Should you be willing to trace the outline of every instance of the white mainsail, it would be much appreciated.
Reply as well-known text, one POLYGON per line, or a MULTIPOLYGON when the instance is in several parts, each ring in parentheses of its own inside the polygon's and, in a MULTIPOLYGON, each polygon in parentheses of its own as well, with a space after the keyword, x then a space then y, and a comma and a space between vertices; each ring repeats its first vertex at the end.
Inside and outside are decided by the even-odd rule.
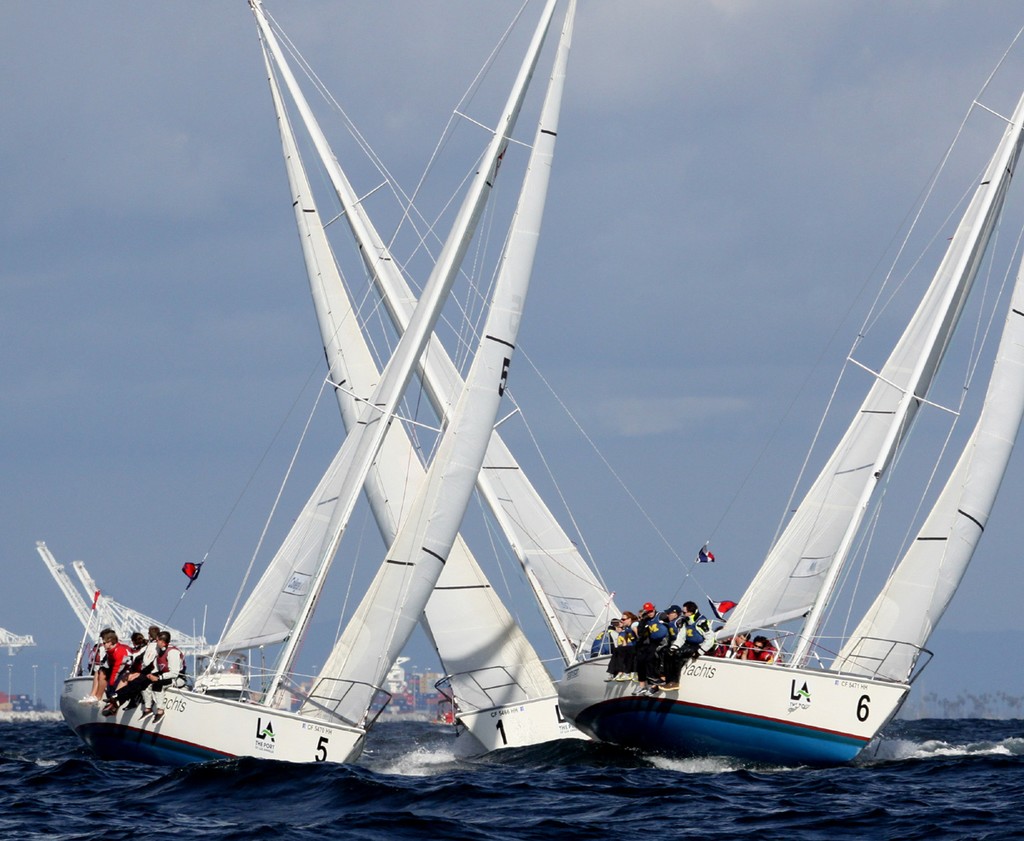
POLYGON ((926 643, 958 587, 986 525, 1024 416, 1024 262, 1021 263, 981 413, 964 451, 915 540, 833 664, 833 669, 906 681, 914 667, 920 650, 926 643))
POLYGON ((873 494, 916 415, 942 359, 980 265, 999 214, 1021 150, 1024 97, 1014 113, 921 304, 886 363, 876 375, 870 391, 839 445, 805 496, 724 628, 723 634, 772 625, 807 616, 792 662, 801 663, 824 617, 824 610, 873 494))

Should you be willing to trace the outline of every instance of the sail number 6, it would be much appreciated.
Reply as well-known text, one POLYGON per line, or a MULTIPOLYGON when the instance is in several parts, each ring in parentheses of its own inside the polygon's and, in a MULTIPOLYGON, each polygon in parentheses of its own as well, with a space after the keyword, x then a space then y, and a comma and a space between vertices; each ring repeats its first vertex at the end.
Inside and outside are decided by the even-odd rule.
POLYGON ((859 721, 864 722, 869 718, 869 709, 868 705, 870 701, 870 696, 866 695, 862 695, 858 701, 856 714, 859 721))

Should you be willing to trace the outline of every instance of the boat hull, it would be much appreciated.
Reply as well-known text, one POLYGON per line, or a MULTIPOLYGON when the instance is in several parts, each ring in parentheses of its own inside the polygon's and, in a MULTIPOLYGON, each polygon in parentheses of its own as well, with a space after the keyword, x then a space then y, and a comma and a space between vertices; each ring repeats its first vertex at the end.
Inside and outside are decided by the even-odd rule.
POLYGON ((607 656, 569 667, 558 685, 560 709, 581 730, 599 740, 672 756, 720 755, 778 764, 834 765, 852 761, 896 713, 909 690, 909 685, 849 677, 819 670, 790 668, 746 661, 702 658, 684 669, 679 689, 654 696, 638 696, 635 682, 606 682, 607 656))
POLYGON ((558 696, 553 695, 489 708, 459 711, 456 719, 482 747, 485 752, 512 747, 522 747, 565 738, 588 739, 587 735, 581 732, 561 714, 558 696))
POLYGON ((363 729, 332 724, 287 712, 234 700, 170 688, 164 690, 164 716, 158 721, 142 716, 143 708, 123 709, 105 718, 99 705, 78 703, 91 690, 92 677, 67 679, 61 696, 61 712, 68 725, 97 756, 103 759, 126 760, 163 765, 181 765, 212 760, 245 756, 292 762, 350 762, 359 756, 366 733, 363 729))

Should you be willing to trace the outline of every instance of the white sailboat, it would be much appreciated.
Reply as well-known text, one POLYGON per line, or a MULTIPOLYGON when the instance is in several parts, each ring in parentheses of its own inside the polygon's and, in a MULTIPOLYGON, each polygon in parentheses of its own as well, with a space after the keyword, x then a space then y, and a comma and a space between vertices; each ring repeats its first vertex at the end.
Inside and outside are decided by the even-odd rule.
POLYGON ((871 373, 872 386, 844 436, 800 503, 718 637, 759 630, 780 638, 790 622, 799 624, 783 641, 782 658, 775 664, 703 656, 686 667, 678 689, 647 698, 637 694, 634 685, 603 682, 607 657, 570 666, 558 688, 563 710, 580 728, 599 739, 677 755, 718 754, 787 763, 835 763, 854 759, 896 713, 929 656, 925 645, 960 581, 985 526, 1024 413, 1024 267, 1018 275, 982 410, 962 455, 911 546, 860 623, 838 646, 823 631, 853 547, 922 406, 930 408, 929 389, 943 360, 998 222, 1022 147, 1024 97, 1005 121, 1005 130, 931 284, 885 365, 871 373))
MULTIPOLYGON (((485 750, 581 735, 560 714, 553 682, 531 646, 502 604, 464 542, 459 537, 425 611, 425 626, 448 673, 443 685, 459 711, 458 720, 485 750)), ((334 390, 347 428, 356 421, 360 395, 366 395, 379 376, 332 254, 304 172, 272 70, 276 67, 332 183, 369 275, 380 292, 396 330, 405 331, 416 299, 333 154, 283 55, 272 28, 263 31, 271 84, 292 187, 293 203, 332 383, 345 384, 334 390)), ((610 597, 536 493, 495 430, 477 486, 516 551, 536 591, 565 662, 573 660, 577 645, 610 603, 610 597)), ((570 1, 516 216, 519 235, 528 245, 508 257, 529 271, 539 228, 557 128, 557 118, 576 4, 570 1)), ((417 455, 408 434, 398 426, 389 431, 365 489, 384 539, 391 541, 401 512, 420 484, 417 455)), ((434 336, 421 363, 420 374, 428 396, 444 425, 463 382, 442 344, 434 336)), ((257 638, 244 628, 249 618, 267 614, 251 605, 278 600, 281 588, 271 580, 257 590, 222 644, 233 648, 257 638)), ((548 2, 540 25, 546 29, 556 4, 548 2)))
MULTIPOLYGON (((275 622, 288 626, 278 664, 262 692, 230 697, 218 693, 166 688, 161 720, 143 719, 137 709, 102 718, 96 707, 77 703, 88 692, 88 679, 70 679, 65 685, 60 708, 70 726, 99 756, 176 764, 225 756, 258 756, 298 762, 346 762, 358 756, 367 731, 387 699, 381 686, 420 615, 450 553, 477 476, 506 385, 529 280, 529 263, 510 259, 524 236, 513 234, 494 291, 480 346, 438 449, 372 585, 309 691, 304 691, 294 673, 295 659, 358 497, 394 421, 401 398, 439 316, 504 155, 546 34, 546 24, 540 27, 447 240, 409 325, 318 490, 335 494, 315 497, 314 511, 286 540, 288 551, 313 562, 297 566, 295 559, 276 560, 266 575, 299 606, 285 617, 264 603, 261 620, 264 638, 275 622), (298 710, 280 709, 288 694, 298 696, 298 710), (304 532, 305 525, 326 519, 327 527, 304 532)), ((259 1, 250 4, 263 33, 265 22, 259 1)))

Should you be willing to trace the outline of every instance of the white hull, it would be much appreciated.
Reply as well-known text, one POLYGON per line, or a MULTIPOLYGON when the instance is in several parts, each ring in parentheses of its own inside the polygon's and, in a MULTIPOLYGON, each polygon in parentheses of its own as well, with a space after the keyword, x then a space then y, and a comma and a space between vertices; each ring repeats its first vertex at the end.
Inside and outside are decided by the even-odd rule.
POLYGON ((820 670, 790 668, 759 663, 704 657, 684 668, 679 690, 659 693, 654 697, 636 695, 637 685, 631 682, 606 682, 608 657, 602 657, 568 668, 558 686, 561 712, 584 732, 600 740, 674 756, 721 755, 785 764, 833 764, 851 761, 895 715, 909 691, 909 685, 847 676, 820 670))
POLYGON ((588 738, 561 714, 558 697, 553 695, 494 707, 461 711, 457 715, 457 723, 465 727, 467 732, 487 751, 511 747, 522 747, 565 738, 582 739, 588 738))
POLYGON ((332 724, 287 712, 186 690, 165 689, 163 703, 166 715, 154 723, 152 717, 142 718, 142 705, 130 710, 123 708, 113 716, 103 717, 100 705, 78 703, 91 690, 92 677, 79 677, 65 681, 61 702, 61 713, 73 731, 99 758, 138 761, 154 764, 182 765, 194 762, 245 756, 292 762, 321 762, 344 763, 356 759, 361 752, 366 731, 355 727, 332 724))

